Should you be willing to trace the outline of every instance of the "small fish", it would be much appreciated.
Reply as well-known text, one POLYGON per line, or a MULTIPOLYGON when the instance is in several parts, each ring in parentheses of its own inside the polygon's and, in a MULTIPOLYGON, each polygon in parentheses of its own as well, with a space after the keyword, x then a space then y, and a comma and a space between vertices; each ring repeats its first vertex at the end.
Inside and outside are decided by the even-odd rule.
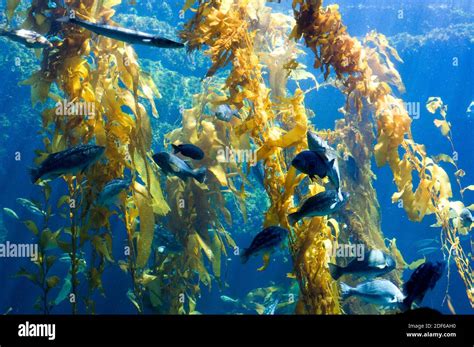
POLYGON ((228 122, 234 117, 241 119, 241 118, 237 110, 232 110, 229 105, 225 104, 221 105, 220 105, 215 109, 214 113, 216 118, 222 121, 228 122))
POLYGON ((303 151, 296 155, 296 157, 292 160, 291 165, 300 171, 308 175, 312 180, 317 176, 323 178, 327 177, 329 169, 335 164, 335 158, 329 162, 327 161, 325 156, 317 152, 313 151, 303 151))
POLYGON ((326 190, 315 195, 307 199, 299 209, 297 212, 292 213, 288 215, 288 217, 290 224, 294 224, 303 218, 307 217, 324 216, 337 212, 340 209, 346 204, 349 197, 349 193, 345 192, 342 193, 343 199, 339 200, 337 191, 333 190, 326 190))
POLYGON ((207 169, 203 167, 196 169, 191 168, 188 164, 181 159, 174 155, 164 152, 160 152, 153 155, 153 159, 162 170, 166 174, 174 175, 185 181, 190 177, 194 178, 197 182, 203 183, 205 179, 207 169))
POLYGON ((77 145, 79 146, 72 147, 66 150, 51 154, 36 168, 30 169, 31 180, 34 184, 39 179, 54 179, 65 174, 76 174, 84 171, 101 157, 105 150, 105 147, 93 145, 77 145))
POLYGON ((405 297, 398 287, 388 280, 381 279, 364 282, 355 287, 351 287, 341 281, 341 295, 343 299, 345 299, 351 296, 356 296, 367 302, 375 304, 379 306, 391 308, 398 308, 404 299, 405 297))
POLYGON ((71 23, 82 27, 99 35, 100 35, 131 44, 139 44, 162 48, 183 48, 184 44, 177 42, 155 35, 139 31, 126 28, 103 24, 95 23, 77 18, 74 16, 65 16, 56 20, 63 23, 71 23))
POLYGON ((34 31, 25 29, 11 30, 4 29, 0 29, 0 36, 4 36, 14 41, 22 44, 29 48, 52 48, 53 46, 51 42, 45 37, 34 31))
POLYGON ((266 307, 263 313, 265 315, 274 315, 277 307, 279 303, 279 301, 280 300, 276 299, 266 307))
POLYGON ((30 212, 36 215, 41 216, 45 216, 47 213, 39 208, 38 207, 38 206, 31 201, 27 199, 23 198, 17 198, 16 201, 19 204, 30 212))
POLYGON ((413 303, 420 305, 424 298, 428 290, 433 289, 438 281, 441 277, 444 271, 445 266, 445 262, 441 261, 433 262, 428 261, 419 266, 412 274, 408 280, 404 285, 404 292, 406 297, 403 301, 403 309, 410 309, 413 303))
POLYGON ((17 216, 16 212, 9 208, 3 208, 3 213, 4 211, 5 215, 9 216, 11 218, 15 219, 19 219, 18 214, 17 216))
POLYGON ((438 240, 434 239, 421 239, 414 242, 413 245, 414 248, 424 248, 429 247, 433 245, 438 243, 438 240))
POLYGON ((367 252, 366 251, 362 260, 354 259, 345 267, 341 267, 331 263, 328 264, 330 273, 335 281, 345 274, 350 274, 360 276, 366 276, 370 278, 381 276, 395 269, 396 263, 392 257, 380 250, 375 249, 367 252))
POLYGON ((419 253, 423 255, 426 255, 434 253, 441 250, 440 249, 439 247, 427 247, 417 250, 417 253, 419 253))
POLYGON ((474 222, 474 219, 469 209, 465 208, 463 208, 460 214, 461 223, 463 227, 468 228, 470 228, 472 223, 474 222))
POLYGON ((239 301, 238 299, 234 299, 228 296, 224 295, 220 296, 220 298, 223 302, 232 304, 236 305, 240 302, 239 301))
POLYGON ((204 152, 199 147, 192 144, 184 144, 176 145, 172 144, 172 146, 174 150, 174 154, 180 153, 185 156, 196 160, 202 160, 204 157, 204 152))
POLYGON ((256 235, 248 248, 244 249, 241 255, 241 260, 244 265, 252 255, 253 256, 263 252, 270 252, 275 247, 282 243, 287 237, 289 232, 285 229, 278 226, 271 226, 264 229, 256 235))
POLYGON ((116 202, 117 198, 121 192, 129 188, 131 184, 131 180, 127 179, 113 179, 106 184, 103 188, 98 197, 96 202, 98 205, 107 206, 116 202))

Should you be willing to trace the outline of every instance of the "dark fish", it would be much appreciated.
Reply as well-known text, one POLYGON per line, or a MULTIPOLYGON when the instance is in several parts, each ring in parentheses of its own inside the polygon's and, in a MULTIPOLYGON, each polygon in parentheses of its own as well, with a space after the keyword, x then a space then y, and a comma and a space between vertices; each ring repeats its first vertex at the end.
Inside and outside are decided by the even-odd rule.
POLYGON ((235 117, 239 119, 241 118, 237 110, 232 110, 229 105, 225 104, 221 105, 219 105, 214 112, 216 118, 222 121, 228 122, 233 118, 231 117, 235 117))
POLYGON ((241 259, 242 263, 246 263, 250 256, 256 255, 262 252, 270 251, 277 246, 283 242, 288 235, 288 230, 277 226, 272 226, 266 228, 257 234, 248 248, 244 249, 241 255, 241 259))
POLYGON ((203 183, 205 179, 206 173, 206 168, 202 167, 197 169, 193 169, 185 162, 176 156, 165 152, 160 152, 152 156, 154 160, 157 164, 164 172, 166 174, 174 175, 185 181, 190 177, 194 178, 196 180, 201 183, 203 183))
POLYGON ((4 36, 14 41, 22 44, 29 48, 52 48, 53 46, 51 42, 45 37, 34 31, 25 29, 11 30, 4 29, 0 29, 0 36, 4 36))
POLYGON ((398 308, 404 299, 404 296, 398 287, 388 280, 380 279, 361 283, 355 287, 351 287, 341 281, 341 295, 343 299, 353 296, 359 297, 365 301, 371 303, 384 307, 394 308, 398 308))
POLYGON ((175 154, 180 153, 185 156, 196 160, 202 160, 204 157, 204 153, 199 147, 192 144, 184 144, 176 145, 172 144, 173 149, 175 154))
POLYGON ((347 155, 345 160, 346 164, 347 172, 349 176, 352 180, 356 182, 359 180, 360 174, 360 170, 353 156, 351 155, 347 155))
POLYGON ((424 298, 428 290, 433 289, 438 281, 441 277, 444 271, 445 266, 445 262, 441 261, 434 262, 427 261, 419 266, 412 274, 404 286, 404 292, 406 297, 403 301, 403 305, 404 309, 410 309, 413 303, 420 305, 424 298))
POLYGON ((328 174, 329 169, 334 165, 335 159, 329 162, 328 162, 324 156, 317 152, 313 151, 303 151, 298 154, 292 161, 291 165, 300 171, 308 175, 313 180, 317 175, 321 178, 325 178, 328 174))
POLYGON ((474 221, 474 219, 469 209, 465 208, 463 208, 460 214, 461 222, 463 227, 468 228, 470 228, 471 225, 474 221))
POLYGON ((343 274, 349 274, 361 276, 366 276, 370 278, 381 276, 395 269, 396 265, 395 260, 390 256, 379 250, 374 249, 367 252, 365 252, 363 260, 353 259, 346 267, 342 267, 329 263, 329 270, 333 279, 338 280, 343 274))
POLYGON ((80 172, 84 172, 91 165, 99 159, 105 151, 105 147, 93 145, 79 145, 63 151, 51 154, 36 168, 32 168, 30 171, 32 182, 34 183, 39 179, 54 179, 65 174, 76 174, 80 172))
POLYGON ((130 44, 139 44, 163 48, 183 48, 184 44, 167 39, 162 37, 139 31, 131 29, 120 27, 103 24, 95 23, 77 18, 74 16, 68 16, 57 19, 58 22, 71 23, 78 25, 99 35, 105 36, 116 40, 126 42, 130 44))
POLYGON ((129 188, 131 184, 131 179, 113 179, 104 186, 97 199, 97 204, 102 205, 108 205, 115 202, 116 199, 121 192, 129 188))
POLYGON ((290 224, 294 224, 303 218, 308 217, 325 216, 337 212, 340 208, 344 206, 348 200, 349 194, 345 192, 342 193, 343 199, 339 200, 337 191, 333 190, 326 190, 315 195, 307 199, 299 209, 296 213, 291 213, 288 217, 290 224))

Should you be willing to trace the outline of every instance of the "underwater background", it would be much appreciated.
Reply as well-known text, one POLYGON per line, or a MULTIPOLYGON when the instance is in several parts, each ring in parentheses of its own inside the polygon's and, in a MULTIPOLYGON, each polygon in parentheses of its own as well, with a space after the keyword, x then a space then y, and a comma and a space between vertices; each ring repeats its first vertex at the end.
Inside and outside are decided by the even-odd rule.
MULTIPOLYGON (((399 94, 403 101, 413 106, 411 132, 418 143, 425 144, 429 155, 452 154, 451 144, 433 123, 434 116, 424 107, 431 96, 440 97, 445 105, 449 105, 447 112, 457 159, 457 167, 442 164, 451 178, 459 167, 464 171, 463 185, 468 187, 473 173, 474 77, 474 3, 470 1, 371 1, 341 0, 324 2, 324 6, 337 3, 344 23, 350 35, 361 39, 372 30, 384 35, 403 61, 394 63, 407 90, 399 94)), ((210 275, 208 284, 192 278, 198 270, 187 274, 187 282, 177 284, 170 273, 186 265, 173 259, 189 249, 180 245, 169 261, 171 265, 161 268, 156 264, 148 266, 161 274, 169 272, 172 279, 160 286, 158 297, 150 299, 148 284, 157 278, 145 278, 138 285, 144 286, 140 300, 130 292, 134 287, 130 274, 122 269, 119 261, 126 261, 123 250, 127 242, 127 231, 120 216, 120 208, 115 213, 110 215, 111 247, 101 269, 100 285, 91 286, 94 277, 88 272, 93 245, 86 241, 81 250, 86 269, 79 276, 77 313, 133 314, 139 311, 148 313, 258 314, 278 299, 276 314, 294 314, 300 293, 297 280, 292 276, 293 260, 287 248, 278 248, 272 255, 268 267, 263 271, 256 271, 262 264, 261 257, 253 257, 244 265, 234 253, 232 242, 220 259, 221 263, 218 277, 212 270, 212 262, 204 256, 202 261, 210 275), (180 301, 182 297, 172 297, 170 293, 185 293, 183 310, 173 309, 169 301, 180 301), (189 307, 188 300, 195 300, 195 306, 189 307)), ((36 150, 44 150, 41 114, 45 104, 32 105, 31 86, 18 83, 29 79, 41 66, 41 58, 35 51, 5 38, 0 38, 0 74, 2 78, 0 98, 0 190, 0 207, 14 210, 18 219, 4 212, 0 220, 0 242, 35 243, 36 237, 24 222, 32 221, 39 226, 43 223, 42 217, 21 206, 16 199, 21 198, 43 202, 43 187, 32 183, 28 171, 37 156, 36 150)), ((167 134, 183 126, 182 119, 183 110, 194 107, 193 95, 201 94, 211 62, 201 49, 190 53, 183 49, 165 49, 134 45, 140 67, 154 82, 161 97, 154 97, 158 118, 150 116, 153 152, 170 150, 164 143, 167 134)), ((433 215, 428 215, 419 222, 410 221, 404 209, 392 201, 392 196, 397 190, 389 166, 378 167, 372 158, 373 182, 380 208, 381 228, 385 239, 394 239, 407 265, 423 258, 433 261, 447 259, 439 243, 440 228, 430 227, 437 222, 433 215)), ((191 11, 181 12, 185 1, 140 1, 116 4, 113 20, 120 25, 179 40, 178 33, 193 16, 191 11)), ((33 272, 34 267, 28 258, 0 258, 0 312, 13 314, 44 313, 37 297, 43 295, 41 288, 25 276, 18 276, 21 267, 33 272)), ((249 172, 245 201, 248 217, 244 220, 239 205, 227 196, 220 203, 226 203, 233 222, 218 214, 223 227, 238 247, 247 247, 262 228, 265 213, 270 205, 268 196, 256 177, 249 172)), ((305 94, 304 107, 316 115, 308 120, 318 129, 334 129, 335 120, 342 118, 339 108, 345 104, 345 96, 330 83, 324 84, 324 74, 313 66, 314 56, 310 49, 302 46, 303 53, 297 58, 316 79, 320 87, 305 94)), ((466 294, 466 287, 452 259, 436 287, 427 293, 422 305, 444 313, 473 314, 473 308, 466 294)), ((58 202, 69 190, 63 179, 52 180, 50 230, 56 231, 68 225, 58 202)), ((64 286, 70 267, 65 250, 51 250, 57 256, 49 274, 56 277, 48 295, 50 301, 56 299, 64 286)), ((279 3, 265 3, 275 12, 293 16, 291 2, 283 0, 279 3)), ((52 314, 71 314, 71 303, 64 298, 59 303, 51 305, 52 314)), ((22 0, 12 20, 20 25, 31 3, 22 0)), ((470 232, 460 242, 472 262, 472 237, 470 232)), ((155 235, 150 263, 163 256, 158 249, 162 245, 155 235)), ((464 192, 463 201, 466 206, 474 203, 474 193, 468 189, 464 192)), ((300 81, 300 86, 304 91, 315 85, 311 77, 300 81)), ((228 66, 219 71, 215 78, 223 83, 229 70, 228 66)), ((453 201, 461 198, 456 182, 452 177, 453 201)), ((166 189, 166 178, 162 175, 160 181, 165 195, 174 189, 166 189)), ((0 21, 6 25, 7 19, 3 1, 0 21)), ((158 228, 166 229, 166 216, 157 221, 158 228)), ((412 269, 406 269, 401 276, 406 282, 412 269)), ((297 88, 293 80, 287 87, 293 93, 297 88)), ((218 204, 211 204, 206 208, 218 210, 218 204)), ((149 115, 151 107, 148 102, 146 108, 149 115)), ((159 276, 153 271, 148 276, 159 276)))

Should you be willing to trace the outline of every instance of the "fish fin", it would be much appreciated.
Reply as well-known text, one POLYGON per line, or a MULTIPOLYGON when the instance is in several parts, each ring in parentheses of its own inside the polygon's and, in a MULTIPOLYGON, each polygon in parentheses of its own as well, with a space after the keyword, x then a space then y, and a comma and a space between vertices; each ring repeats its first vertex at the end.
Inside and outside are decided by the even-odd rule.
POLYGON ((256 312, 260 315, 263 315, 265 310, 265 306, 261 305, 262 304, 255 303, 255 308, 256 312))
POLYGON ((245 248, 240 256, 241 263, 243 264, 247 263, 248 259, 249 259, 248 250, 249 249, 245 248))
POLYGON ((31 176, 31 181, 34 185, 36 182, 40 177, 39 176, 39 168, 29 168, 30 178, 31 176))
POLYGON ((334 167, 336 159, 335 158, 330 161, 329 162, 328 168, 329 167, 330 168, 334 167))
POLYGON ((261 271, 265 270, 268 266, 270 261, 270 253, 265 253, 263 256, 263 261, 264 261, 263 265, 259 268, 258 267, 257 271, 261 271))
POLYGON ((374 268, 380 269, 381 269, 381 270, 386 268, 387 265, 385 264, 380 264, 373 267, 376 267, 374 268))
POLYGON ((338 200, 342 202, 343 200, 344 202, 344 195, 343 197, 342 192, 340 188, 339 188, 337 193, 338 195, 338 200))
POLYGON ((240 119, 242 119, 238 111, 236 110, 232 112, 232 115, 237 118, 240 119))
POLYGON ((288 220, 291 225, 293 225, 298 222, 299 218, 298 212, 295 212, 288 215, 288 220))
POLYGON ((194 173, 194 177, 198 182, 203 183, 204 183, 206 176, 207 169, 204 167, 200 168, 199 168, 193 171, 194 173))
POLYGON ((349 297, 353 294, 354 288, 350 287, 350 286, 343 282, 342 283, 341 281, 340 286, 341 297, 343 300, 349 297))
POLYGON ((337 265, 336 264, 328 263, 329 269, 329 271, 331 275, 334 280, 338 280, 344 273, 343 270, 344 268, 337 265))
POLYGON ((178 145, 171 144, 172 147, 174 151, 174 154, 176 154, 180 152, 180 149, 178 145))
POLYGON ((151 39, 142 39, 142 42, 149 43, 151 42, 151 39))
POLYGON ((336 206, 338 202, 337 200, 335 203, 334 201, 334 203, 330 205, 330 209, 334 209, 336 206))

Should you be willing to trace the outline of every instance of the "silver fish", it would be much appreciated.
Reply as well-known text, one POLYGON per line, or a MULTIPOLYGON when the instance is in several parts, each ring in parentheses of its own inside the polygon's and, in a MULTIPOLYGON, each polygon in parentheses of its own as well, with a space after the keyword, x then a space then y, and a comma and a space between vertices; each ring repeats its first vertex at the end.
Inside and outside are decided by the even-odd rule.
POLYGON ((232 110, 229 105, 225 104, 221 105, 219 105, 214 112, 216 118, 222 121, 228 122, 233 118, 231 117, 241 118, 237 110, 232 110))
POLYGON ((99 35, 105 36, 113 39, 131 44, 138 44, 162 48, 183 48, 184 44, 177 42, 155 35, 139 31, 126 28, 96 23, 80 19, 72 15, 56 19, 58 22, 71 23, 82 27, 99 35))
POLYGON ((388 280, 380 279, 361 283, 355 287, 351 287, 341 281, 341 295, 343 299, 347 298, 351 296, 356 296, 367 302, 375 304, 379 306, 391 308, 399 308, 405 297, 398 287, 388 280))
POLYGON ((354 259, 345 267, 338 266, 334 264, 328 263, 331 276, 336 280, 345 274, 350 274, 360 276, 365 276, 371 278, 383 275, 395 269, 396 265, 395 260, 390 256, 380 250, 375 249, 369 251, 364 254, 364 258, 362 260, 354 259))
POLYGON ((105 147, 93 145, 79 145, 60 152, 51 154, 36 168, 30 169, 31 180, 34 184, 39 179, 54 179, 65 174, 76 174, 84 171, 101 157, 105 150, 105 147))
POLYGON ((461 222, 463 227, 470 228, 471 225, 474 221, 474 219, 469 209, 465 208, 463 208, 460 214, 461 222))
POLYGON ((39 208, 38 206, 31 201, 27 199, 23 198, 17 198, 16 201, 19 204, 30 212, 36 215, 41 216, 45 216, 47 213, 39 208))
POLYGON ((187 163, 178 157, 172 154, 165 152, 160 152, 153 155, 153 159, 162 170, 166 174, 174 175, 185 181, 190 177, 194 178, 196 180, 202 184, 205 180, 207 168, 203 167, 196 169, 191 168, 187 163))
POLYGON ((9 208, 3 208, 3 211, 5 214, 6 215, 13 219, 19 219, 18 214, 17 216, 16 212, 9 208))
POLYGON ((336 212, 344 206, 347 202, 349 194, 345 192, 342 193, 343 199, 339 200, 337 191, 333 190, 326 190, 315 195, 307 199, 299 209, 295 212, 288 215, 288 217, 290 224, 294 224, 303 218, 308 217, 325 216, 336 212))
POLYGON ((131 181, 128 179, 113 179, 104 186, 97 199, 97 205, 107 206, 114 203, 120 193, 125 190, 129 188, 131 181))
POLYGON ((0 36, 4 36, 14 41, 22 44, 29 48, 52 48, 53 46, 51 42, 45 37, 34 31, 25 29, 11 30, 4 29, 0 29, 0 36))

